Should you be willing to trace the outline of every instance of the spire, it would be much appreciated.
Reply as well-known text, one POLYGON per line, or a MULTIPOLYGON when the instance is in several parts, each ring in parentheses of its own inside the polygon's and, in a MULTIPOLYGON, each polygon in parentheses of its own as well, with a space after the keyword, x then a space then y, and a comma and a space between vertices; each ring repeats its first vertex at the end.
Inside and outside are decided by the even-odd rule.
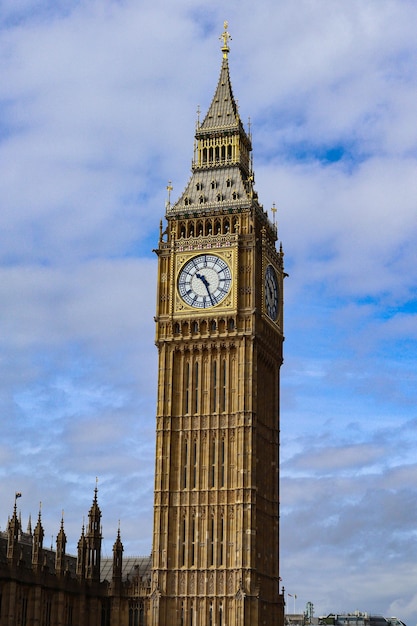
POLYGON ((244 207, 252 206, 258 200, 253 188, 253 178, 251 154, 252 148, 250 137, 244 129, 239 114, 237 102, 234 97, 230 76, 228 59, 230 35, 227 30, 227 22, 225 22, 224 31, 220 38, 223 42, 222 50, 223 55, 218 83, 209 108, 201 124, 198 122, 195 137, 194 157, 192 165, 192 176, 182 195, 175 204, 167 203, 166 208, 167 217, 174 214, 204 213, 206 211, 240 210, 244 207))
POLYGON ((34 569, 38 569, 42 566, 43 546, 44 532, 43 527, 41 521, 41 502, 39 508, 38 520, 34 530, 33 536, 32 553, 32 565, 34 569))
POLYGON ((56 545, 56 551, 55 568, 56 574, 61 575, 64 573, 65 565, 65 557, 66 543, 67 539, 64 530, 64 511, 62 511, 61 524, 59 532, 57 536, 56 545))
POLYGON ((82 530, 80 538, 77 545, 77 561, 76 572, 79 579, 85 579, 86 563, 86 542, 84 521, 83 520, 82 530))
MULTIPOLYGON (((201 133, 205 134, 208 131, 213 130, 240 129, 242 126, 240 122, 237 103, 234 97, 229 72, 228 55, 229 49, 227 42, 230 36, 226 30, 220 38, 223 39, 224 44, 222 48, 223 56, 219 80, 217 86, 212 102, 202 124, 199 126, 196 137, 197 139, 201 133)), ((225 22, 225 30, 227 27, 227 22, 225 22)))
POLYGON ((19 522, 17 514, 16 498, 21 496, 16 493, 15 498, 13 514, 8 524, 8 534, 7 557, 8 561, 16 564, 18 556, 17 552, 18 548, 19 535, 20 529, 19 522))
POLYGON ((101 511, 98 505, 97 495, 98 491, 97 483, 99 482, 97 478, 94 493, 93 503, 90 509, 88 517, 89 517, 88 530, 86 537, 87 559, 86 567, 87 565, 86 576, 91 580, 99 582, 100 578, 101 546, 102 537, 101 532, 101 511))
POLYGON ((119 589, 121 584, 122 578, 123 552, 123 545, 121 541, 120 530, 120 521, 119 524, 116 540, 113 546, 113 566, 112 579, 113 587, 115 591, 119 589))

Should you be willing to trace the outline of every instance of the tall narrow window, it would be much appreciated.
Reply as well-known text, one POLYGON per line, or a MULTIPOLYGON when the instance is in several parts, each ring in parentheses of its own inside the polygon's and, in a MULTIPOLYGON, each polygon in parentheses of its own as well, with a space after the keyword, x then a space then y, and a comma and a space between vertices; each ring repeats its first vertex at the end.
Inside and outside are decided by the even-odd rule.
POLYGON ((226 409, 226 383, 227 379, 226 364, 226 359, 223 359, 222 363, 221 380, 221 386, 220 409, 223 413, 226 409))
POLYGON ((190 365, 187 361, 185 368, 184 392, 184 411, 186 415, 187 413, 188 415, 190 406, 189 407, 190 401, 190 365))
POLYGON ((194 366, 194 413, 198 413, 199 393, 199 365, 197 361, 194 366))
POLYGON ((209 544, 209 565, 214 565, 214 552, 215 530, 215 524, 214 517, 210 517, 210 523, 209 544))
POLYGON ((196 549, 196 524, 195 517, 193 517, 191 521, 191 565, 193 566, 195 565, 196 549))
POLYGON ((223 438, 220 443, 220 486, 224 488, 225 480, 225 442, 223 438))
POLYGON ((182 468, 182 487, 185 489, 187 486, 187 476, 188 454, 188 443, 187 439, 184 439, 183 451, 182 468))
POLYGON ((197 484, 197 451, 198 453, 197 445, 197 441, 194 439, 192 446, 192 488, 196 488, 197 484))
POLYGON ((219 565, 223 565, 224 563, 224 519, 222 516, 220 524, 220 536, 219 555, 219 565))
POLYGON ((184 601, 181 605, 181 611, 180 626, 185 626, 184 617, 184 612, 185 614, 184 607, 184 601))
POLYGON ((209 609, 209 626, 213 626, 213 606, 214 605, 210 604, 209 609))
POLYGON ((217 410, 217 406, 218 384, 217 362, 217 361, 214 361, 213 364, 213 388, 212 386, 213 392, 212 396, 213 400, 212 409, 214 412, 217 410))
POLYGON ((193 603, 191 603, 190 608, 190 626, 194 626, 194 608, 193 603))
POLYGON ((181 565, 185 567, 186 561, 186 521, 185 516, 182 520, 181 537, 181 565))
POLYGON ((220 604, 219 611, 219 626, 223 626, 223 608, 222 604, 220 604))
POLYGON ((216 458, 216 440, 213 438, 211 442, 211 448, 210 455, 211 459, 210 474, 210 486, 213 487, 215 486, 215 480, 216 458))

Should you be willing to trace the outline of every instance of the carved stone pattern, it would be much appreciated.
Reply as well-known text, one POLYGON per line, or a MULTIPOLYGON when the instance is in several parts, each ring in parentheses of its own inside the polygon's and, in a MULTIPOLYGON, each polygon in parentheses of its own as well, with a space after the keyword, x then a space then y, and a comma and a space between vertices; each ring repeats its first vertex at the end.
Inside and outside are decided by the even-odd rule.
POLYGON ((201 572, 198 575, 198 595, 202 595, 204 594, 205 580, 205 574, 201 572))
POLYGON ((191 574, 190 583, 190 588, 189 593, 193 594, 194 596, 196 593, 196 588, 195 590, 196 584, 196 574, 194 573, 191 574))
POLYGON ((221 572, 219 576, 219 580, 217 593, 222 594, 224 594, 224 584, 225 576, 224 572, 221 572))
POLYGON ((227 588, 226 592, 227 594, 231 594, 234 590, 235 586, 234 581, 234 574, 231 572, 229 572, 227 579, 227 588))
POLYGON ((213 595, 214 593, 214 573, 212 572, 210 572, 208 578, 208 593, 209 595, 213 595))
POLYGON ((182 595, 186 594, 185 593, 185 573, 183 572, 180 573, 179 586, 179 593, 182 595))

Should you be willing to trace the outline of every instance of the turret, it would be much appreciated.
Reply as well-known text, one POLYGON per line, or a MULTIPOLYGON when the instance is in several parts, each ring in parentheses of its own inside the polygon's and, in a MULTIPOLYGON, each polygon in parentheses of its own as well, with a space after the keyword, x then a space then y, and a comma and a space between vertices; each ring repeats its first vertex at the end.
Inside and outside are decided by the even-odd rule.
POLYGON ((123 552, 123 545, 121 541, 120 531, 120 527, 119 527, 116 540, 113 546, 113 566, 112 581, 112 585, 114 590, 120 589, 122 578, 123 552))
POLYGON ((43 559, 43 546, 44 532, 41 521, 41 505, 40 505, 37 524, 36 525, 33 533, 32 554, 32 565, 33 569, 38 570, 41 568, 43 559))
POLYGON ((56 551, 55 570, 57 575, 62 576, 65 570, 65 557, 66 543, 67 539, 64 530, 64 519, 62 514, 61 522, 61 526, 59 532, 57 536, 56 545, 56 551))
POLYGON ((93 503, 90 509, 88 517, 89 517, 88 530, 86 536, 87 562, 86 577, 91 580, 96 582, 100 582, 101 544, 102 539, 101 530, 101 512, 97 500, 97 494, 98 490, 96 485, 95 489, 93 503))
POLYGON ((18 544, 20 531, 20 527, 19 520, 17 514, 17 508, 16 501, 18 497, 22 497, 20 493, 16 493, 15 498, 13 514, 8 524, 8 537, 7 554, 7 558, 10 563, 16 564, 18 559, 18 544))
POLYGON ((82 527, 82 532, 79 540, 77 546, 77 564, 76 571, 78 579, 85 579, 86 571, 86 556, 87 546, 86 541, 84 523, 82 527))

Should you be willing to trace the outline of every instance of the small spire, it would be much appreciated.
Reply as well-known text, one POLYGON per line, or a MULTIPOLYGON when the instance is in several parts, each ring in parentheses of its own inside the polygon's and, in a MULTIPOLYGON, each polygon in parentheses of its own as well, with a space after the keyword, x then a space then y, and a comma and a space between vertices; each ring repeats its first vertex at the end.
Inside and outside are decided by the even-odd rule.
POLYGON ((271 209, 273 216, 273 222, 274 226, 276 222, 276 217, 277 209, 275 203, 276 202, 274 202, 271 209))
POLYGON ((228 22, 224 20, 224 31, 222 35, 221 35, 219 39, 223 40, 223 45, 221 49, 223 53, 223 59, 227 59, 230 49, 228 45, 228 41, 232 39, 228 31, 227 30, 228 26, 228 22))
POLYGON ((172 183, 170 180, 166 188, 168 192, 168 197, 166 201, 166 209, 169 209, 171 204, 171 192, 173 189, 172 183))

